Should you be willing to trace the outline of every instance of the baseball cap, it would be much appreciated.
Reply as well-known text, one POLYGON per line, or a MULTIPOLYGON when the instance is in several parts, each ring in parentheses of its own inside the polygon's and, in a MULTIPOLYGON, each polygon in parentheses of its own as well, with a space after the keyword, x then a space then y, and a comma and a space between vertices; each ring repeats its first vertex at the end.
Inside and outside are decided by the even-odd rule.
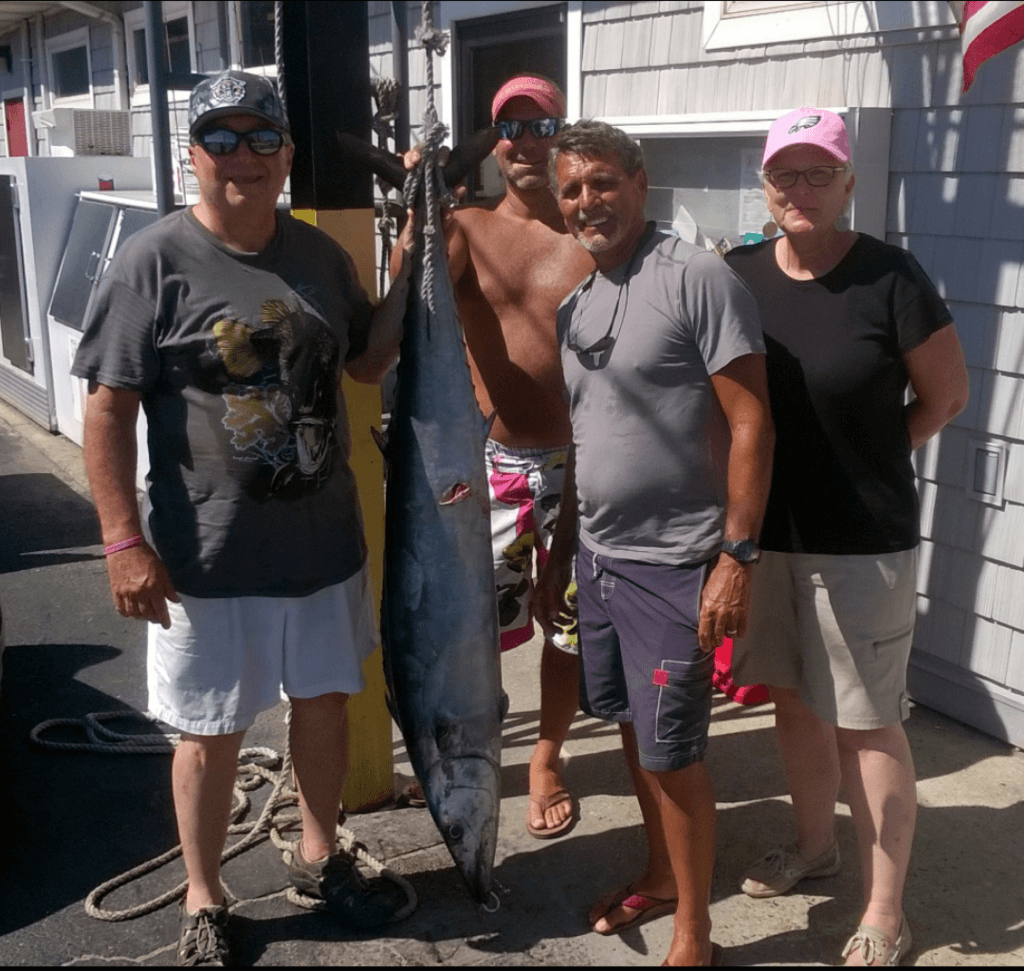
POLYGON ((263 119, 282 131, 289 131, 289 123, 274 82, 264 77, 235 70, 227 70, 214 77, 202 81, 192 90, 189 108, 189 135, 195 134, 198 128, 220 117, 237 114, 247 114, 263 119))
POLYGON ((516 97, 525 97, 533 101, 551 117, 562 119, 566 116, 566 105, 564 96, 554 83, 546 79, 534 76, 518 76, 507 81, 496 94, 492 104, 492 120, 496 120, 500 112, 507 102, 516 97))
POLYGON ((813 107, 803 107, 784 115, 773 123, 767 136, 762 165, 766 169, 774 156, 784 149, 794 145, 809 145, 821 148, 844 164, 850 162, 850 153, 847 129, 842 119, 834 113, 827 110, 813 107))

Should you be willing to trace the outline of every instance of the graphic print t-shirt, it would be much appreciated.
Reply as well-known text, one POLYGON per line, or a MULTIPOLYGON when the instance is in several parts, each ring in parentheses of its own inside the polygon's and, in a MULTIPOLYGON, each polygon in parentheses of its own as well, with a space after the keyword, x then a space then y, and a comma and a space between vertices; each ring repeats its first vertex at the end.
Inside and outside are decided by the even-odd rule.
POLYGON ((147 418, 151 467, 145 520, 150 537, 179 591, 194 596, 303 596, 354 575, 366 556, 354 478, 348 463, 350 439, 338 368, 364 350, 372 311, 345 252, 324 233, 280 213, 274 241, 260 254, 243 254, 225 247, 186 210, 171 215, 131 239, 119 252, 102 283, 71 373, 106 386, 140 392, 147 418))

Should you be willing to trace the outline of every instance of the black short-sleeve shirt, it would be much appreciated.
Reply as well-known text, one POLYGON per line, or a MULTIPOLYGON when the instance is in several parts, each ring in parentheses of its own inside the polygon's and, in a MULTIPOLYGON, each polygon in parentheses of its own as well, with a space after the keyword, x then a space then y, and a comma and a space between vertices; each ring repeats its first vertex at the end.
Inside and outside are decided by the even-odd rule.
POLYGON ((757 299, 765 335, 769 389, 776 436, 772 486, 760 543, 766 550, 835 554, 878 554, 913 548, 919 543, 919 508, 904 410, 908 378, 902 356, 953 320, 947 306, 917 261, 908 252, 863 234, 834 269, 816 280, 792 280, 777 266, 774 240, 735 249, 727 256, 731 267, 745 280, 757 299))

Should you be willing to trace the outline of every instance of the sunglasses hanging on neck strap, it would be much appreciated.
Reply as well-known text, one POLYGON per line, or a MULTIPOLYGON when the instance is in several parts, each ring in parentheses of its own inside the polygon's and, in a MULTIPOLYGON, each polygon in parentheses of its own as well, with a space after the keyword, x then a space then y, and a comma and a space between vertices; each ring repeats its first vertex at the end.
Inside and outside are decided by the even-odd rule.
MULTIPOLYGON (((603 337, 587 347, 580 347, 572 338, 571 327, 566 339, 568 349, 575 353, 581 365, 588 370, 597 370, 606 366, 612 350, 616 342, 616 338, 613 334, 618 316, 620 303, 623 304, 623 319, 628 308, 629 284, 635 264, 639 255, 656 230, 657 224, 652 220, 646 227, 644 232, 626 266, 622 282, 619 286, 616 300, 608 328, 603 337), (626 296, 623 303, 623 290, 626 296)), ((585 285, 589 290, 596 279, 598 271, 595 270, 585 285)), ((579 331, 579 313, 575 318, 578 335, 579 331)))

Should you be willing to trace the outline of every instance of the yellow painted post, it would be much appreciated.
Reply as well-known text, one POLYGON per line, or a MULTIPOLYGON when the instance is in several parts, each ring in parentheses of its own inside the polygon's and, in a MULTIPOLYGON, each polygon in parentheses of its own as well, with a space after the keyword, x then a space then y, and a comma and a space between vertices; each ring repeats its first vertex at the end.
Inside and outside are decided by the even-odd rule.
MULTIPOLYGON (((391 720, 386 705, 381 650, 380 645, 364 664, 367 689, 349 700, 350 748, 350 772, 342 804, 347 812, 371 811, 387 803, 393 797, 393 770, 391 720)), ((375 611, 379 618, 384 544, 384 494, 383 459, 370 433, 371 426, 379 427, 381 419, 380 389, 376 386, 356 383, 346 376, 343 385, 352 435, 351 464, 356 477, 364 516, 375 611)), ((294 210, 295 217, 318 227, 342 245, 354 260, 361 282, 372 298, 376 292, 374 213, 372 209, 331 210, 294 210)))

